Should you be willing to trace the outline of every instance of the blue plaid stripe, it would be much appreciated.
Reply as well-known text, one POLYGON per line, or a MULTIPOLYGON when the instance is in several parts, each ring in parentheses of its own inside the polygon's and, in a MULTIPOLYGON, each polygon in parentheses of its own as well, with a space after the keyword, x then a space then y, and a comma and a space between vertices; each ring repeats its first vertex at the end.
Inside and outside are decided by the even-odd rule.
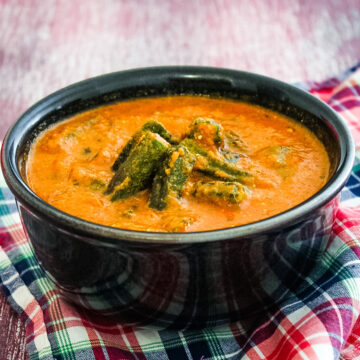
MULTIPOLYGON (((99 348, 103 358, 152 359, 213 359, 226 359, 267 358, 269 353, 268 347, 284 344, 290 337, 296 338, 306 324, 315 318, 321 323, 323 333, 313 335, 324 337, 327 342, 322 353, 327 355, 330 346, 333 359, 339 357, 353 326, 359 315, 359 308, 355 305, 360 303, 360 250, 357 242, 360 234, 355 230, 343 227, 349 239, 348 243, 337 234, 326 245, 326 251, 320 260, 306 243, 298 244, 310 260, 305 264, 296 264, 296 272, 292 266, 291 251, 285 253, 267 276, 274 279, 274 287, 268 291, 273 295, 288 288, 288 296, 280 303, 263 304, 269 308, 267 316, 249 321, 233 324, 231 329, 227 326, 205 329, 198 331, 147 330, 140 337, 140 330, 134 332, 138 337, 140 345, 135 346, 128 341, 125 345, 108 340, 107 333, 94 323, 93 328, 97 328, 98 334, 97 339, 76 338, 66 320, 61 318, 61 303, 56 292, 33 257, 29 245, 25 243, 14 247, 6 253, 0 249, 0 284, 12 305, 19 313, 23 312, 23 305, 16 296, 17 292, 25 287, 37 302, 41 303, 43 313, 55 317, 51 319, 52 325, 47 324, 49 344, 42 347, 34 341, 29 342, 28 349, 31 359, 95 359, 94 350, 99 348), (289 275, 285 283, 277 283, 277 278, 285 273, 289 275), (286 329, 286 323, 294 326, 286 329), (55 330, 50 332, 52 326, 55 330)), ((7 227, 18 220, 16 206, 12 195, 3 182, 0 182, 0 226, 7 227)), ((360 161, 358 158, 348 182, 341 195, 341 201, 357 201, 360 194, 360 161)), ((293 353, 305 359, 299 347, 302 342, 294 340, 293 349, 298 349, 293 353)), ((264 249, 264 253, 276 257, 275 250, 281 253, 282 249, 264 249)), ((125 291, 122 296, 131 298, 132 294, 125 291)), ((196 301, 190 295, 189 302, 196 301)), ((167 313, 161 314, 166 320, 167 313)), ((193 268, 194 272, 201 270, 193 268)), ((333 80, 332 84, 339 83, 333 80)), ((118 336, 124 339, 125 335, 118 336)))

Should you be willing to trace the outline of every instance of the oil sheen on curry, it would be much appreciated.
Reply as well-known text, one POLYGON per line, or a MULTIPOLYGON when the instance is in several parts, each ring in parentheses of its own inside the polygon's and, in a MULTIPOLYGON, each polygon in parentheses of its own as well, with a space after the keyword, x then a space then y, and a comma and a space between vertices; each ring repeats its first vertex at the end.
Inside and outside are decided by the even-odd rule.
POLYGON ((100 107, 74 116, 49 128, 39 136, 33 144, 28 157, 26 172, 28 184, 39 197, 64 212, 95 223, 126 229, 157 232, 186 232, 211 230, 232 227, 260 220, 282 212, 295 206, 313 195, 326 183, 329 175, 329 160, 323 144, 307 129, 299 123, 280 114, 261 107, 241 102, 197 96, 175 96, 133 100, 100 107))

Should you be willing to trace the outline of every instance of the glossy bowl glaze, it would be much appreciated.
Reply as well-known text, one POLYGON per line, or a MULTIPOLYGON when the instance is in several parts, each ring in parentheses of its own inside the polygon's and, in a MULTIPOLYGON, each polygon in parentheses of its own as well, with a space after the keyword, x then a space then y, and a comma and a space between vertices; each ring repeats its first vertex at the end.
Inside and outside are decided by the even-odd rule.
POLYGON ((9 131, 3 143, 1 159, 5 180, 16 198, 23 224, 36 256, 46 273, 67 299, 98 314, 109 315, 120 321, 178 329, 182 328, 212 326, 238 320, 252 321, 284 299, 297 293, 304 286, 303 279, 314 267, 326 246, 333 224, 339 193, 349 176, 354 158, 354 145, 350 134, 342 119, 328 106, 313 96, 291 85, 259 75, 227 69, 198 67, 158 67, 130 70, 96 77, 65 88, 43 99, 25 112, 9 131), (128 99, 179 94, 201 94, 255 103, 292 117, 313 131, 324 144, 331 160, 331 176, 326 186, 305 202, 279 215, 247 225, 227 229, 193 233, 155 233, 124 230, 94 224, 69 215, 44 202, 30 190, 23 178, 26 156, 35 137, 50 125, 78 112, 101 105, 128 99))

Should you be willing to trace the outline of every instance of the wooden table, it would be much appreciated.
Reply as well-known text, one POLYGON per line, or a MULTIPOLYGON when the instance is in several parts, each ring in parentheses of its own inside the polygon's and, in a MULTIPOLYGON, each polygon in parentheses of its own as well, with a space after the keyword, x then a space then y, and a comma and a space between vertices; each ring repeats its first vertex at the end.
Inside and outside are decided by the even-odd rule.
MULTIPOLYGON (((360 0, 273 0, 236 1, 228 0, 174 0, 124 1, 109 0, 101 2, 94 0, 82 1, 0 0, 0 139, 4 136, 7 129, 26 108, 44 96, 73 82, 103 73, 136 67, 162 65, 204 65, 234 68, 260 73, 287 81, 312 80, 319 81, 335 75, 360 62, 360 0)), ((4 295, 0 291, 0 360, 20 360, 25 358, 25 334, 23 321, 9 306, 4 295)))

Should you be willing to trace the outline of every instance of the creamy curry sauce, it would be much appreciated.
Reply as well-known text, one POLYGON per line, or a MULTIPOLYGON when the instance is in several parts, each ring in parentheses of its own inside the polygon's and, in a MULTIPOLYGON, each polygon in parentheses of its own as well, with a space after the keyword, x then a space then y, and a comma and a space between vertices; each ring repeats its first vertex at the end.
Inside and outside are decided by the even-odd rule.
POLYGON ((140 99, 103 106, 74 116, 49 128, 39 136, 33 144, 28 157, 26 171, 27 181, 31 189, 41 198, 55 207, 67 213, 92 222, 119 228, 144 231, 165 232, 201 231, 232 227, 260 220, 290 209, 313 195, 327 182, 329 174, 329 160, 323 144, 307 129, 299 123, 280 114, 258 106, 222 99, 215 99, 199 96, 177 96, 171 97, 140 99), (245 184, 247 198, 237 204, 214 202, 200 196, 195 197, 189 189, 202 176, 195 172, 190 175, 183 190, 182 197, 171 202, 170 206, 162 210, 149 207, 150 190, 145 189, 126 199, 112 201, 111 196, 103 193, 114 175, 111 167, 129 139, 148 121, 155 120, 161 123, 171 134, 180 139, 184 137, 194 119, 201 117, 212 119, 223 127, 225 132, 240 138, 241 144, 237 160, 232 165, 249 172, 255 179, 245 184))

